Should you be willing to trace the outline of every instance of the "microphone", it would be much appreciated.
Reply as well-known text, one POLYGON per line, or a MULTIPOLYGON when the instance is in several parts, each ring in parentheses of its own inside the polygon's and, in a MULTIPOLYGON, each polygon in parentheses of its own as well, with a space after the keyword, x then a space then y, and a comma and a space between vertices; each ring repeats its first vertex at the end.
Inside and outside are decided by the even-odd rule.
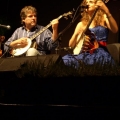
POLYGON ((10 29, 11 28, 10 25, 4 25, 0 24, 0 27, 5 27, 3 28, 10 29))
POLYGON ((80 7, 83 9, 88 9, 88 5, 81 5, 80 7))

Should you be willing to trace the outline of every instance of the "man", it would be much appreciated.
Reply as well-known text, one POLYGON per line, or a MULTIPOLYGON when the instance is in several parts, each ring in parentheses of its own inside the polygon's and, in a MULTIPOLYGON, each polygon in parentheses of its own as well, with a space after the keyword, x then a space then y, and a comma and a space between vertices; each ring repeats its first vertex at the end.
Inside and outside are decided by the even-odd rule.
POLYGON ((42 26, 37 24, 37 11, 35 7, 31 6, 25 6, 21 11, 20 13, 22 26, 16 29, 12 35, 5 43, 4 47, 4 51, 5 51, 9 50, 11 55, 14 56, 22 56, 20 55, 30 56, 43 55, 50 54, 50 51, 56 47, 58 43, 57 39, 58 35, 58 26, 59 22, 58 19, 53 19, 51 23, 53 32, 52 32, 48 29, 42 26))

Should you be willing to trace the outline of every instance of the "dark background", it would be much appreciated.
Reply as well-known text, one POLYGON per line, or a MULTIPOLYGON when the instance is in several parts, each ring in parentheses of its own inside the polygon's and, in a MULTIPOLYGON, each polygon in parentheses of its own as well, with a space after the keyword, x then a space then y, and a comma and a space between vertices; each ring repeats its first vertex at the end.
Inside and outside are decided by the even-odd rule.
MULTIPOLYGON (((3 101, 7 103, 15 103, 20 101, 21 103, 28 102, 28 104, 31 102, 37 103, 42 103, 41 106, 20 106, 15 104, 16 106, 9 105, 5 104, 0 106, 2 112, 0 117, 7 118, 11 118, 9 117, 20 119, 41 117, 42 119, 49 118, 63 118, 76 118, 80 117, 86 119, 94 118, 101 119, 107 118, 111 118, 111 117, 115 119, 115 117, 119 118, 119 114, 120 112, 119 108, 120 104, 119 100, 120 90, 119 83, 116 79, 117 76, 112 78, 106 77, 102 77, 102 78, 98 76, 97 78, 93 79, 94 77, 88 79, 88 77, 83 77, 76 79, 77 78, 65 79, 67 80, 62 79, 52 80, 48 79, 48 81, 39 79, 37 82, 35 78, 31 81, 26 79, 21 79, 14 80, 10 74, 10 78, 7 82, 4 77, 8 78, 7 74, 5 77, 2 71, 0 76, 4 76, 1 80, 0 87, 0 92, 5 89, 5 98, 3 95, 3 101), (55 103, 72 104, 76 105, 72 107, 67 106, 59 107, 49 106, 45 106, 46 103, 57 104, 55 103), (76 104, 80 105, 80 107, 77 107, 76 104)), ((5 41, 10 37, 16 28, 20 26, 20 9, 27 5, 32 5, 36 7, 38 11, 38 24, 46 26, 53 19, 67 12, 77 8, 80 4, 82 0, 61 0, 57 1, 57 0, 52 1, 40 0, 15 0, 17 1, 9 0, 1 0, 0 15, 0 24, 8 25, 12 26, 10 30, 5 30, 7 29, 0 28, 0 33, 6 37, 5 41)), ((79 20, 79 18, 72 24, 72 19, 68 17, 68 20, 61 18, 59 25, 59 32, 63 31, 71 22, 71 26, 61 37, 61 46, 64 47, 68 46, 69 39, 73 33, 74 29, 76 25, 79 20)), ((120 0, 114 1, 116 0, 109 0, 108 5, 112 14, 115 18, 120 28, 120 0)), ((108 43, 113 43, 120 42, 120 31, 116 34, 109 33, 109 39, 108 43)), ((64 50, 61 54, 65 54, 64 50)))
MULTIPOLYGON (((0 11, 0 24, 8 25, 12 26, 10 30, 0 27, 0 34, 5 35, 6 39, 5 38, 4 43, 12 34, 17 27, 21 26, 20 12, 23 7, 27 5, 31 5, 37 8, 38 14, 38 24, 45 26, 50 23, 50 21, 56 18, 65 13, 67 13, 70 11, 74 11, 72 15, 76 18, 79 13, 80 9, 78 9, 78 11, 76 14, 76 16, 74 16, 77 9, 80 4, 81 4, 82 0, 60 0, 44 1, 46 0, 19 0, 15 1, 9 0, 2 0, 0 6, 1 4, 0 11)), ((59 21, 59 33, 62 32, 60 45, 62 46, 60 47, 67 47, 68 45, 69 40, 73 33, 76 25, 79 22, 80 16, 73 22, 72 23, 73 17, 72 19, 69 15, 67 18, 69 18, 66 20, 63 16, 59 21), (69 29, 65 29, 69 24, 71 26, 69 27, 67 28, 69 29), (63 31, 64 30, 64 33, 63 31)), ((118 0, 110 0, 108 1, 110 2, 106 3, 110 10, 112 14, 116 20, 119 27, 120 29, 120 1, 118 0)), ((120 42, 120 31, 116 34, 114 34, 110 32, 109 37, 108 43, 116 43, 120 42)), ((64 54, 64 51, 61 53, 64 54)), ((51 26, 49 29, 51 30, 51 26)))

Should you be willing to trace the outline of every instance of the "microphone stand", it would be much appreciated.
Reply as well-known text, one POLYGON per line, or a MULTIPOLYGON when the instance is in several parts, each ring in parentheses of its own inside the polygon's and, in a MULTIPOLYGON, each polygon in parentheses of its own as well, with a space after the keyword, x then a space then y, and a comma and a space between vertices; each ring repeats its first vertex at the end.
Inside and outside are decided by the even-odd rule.
MULTIPOLYGON (((80 15, 81 14, 77 15, 77 16, 73 21, 72 19, 72 23, 71 21, 70 24, 61 32, 59 34, 57 39, 59 43, 58 44, 57 48, 54 50, 56 50, 56 54, 58 54, 58 51, 63 49, 60 47, 61 37, 68 29, 68 28, 72 27, 71 26, 75 21, 76 19, 77 21, 77 19, 80 15)), ((72 53, 71 54, 69 50, 66 50, 68 53, 72 55, 72 57, 80 63, 82 63, 82 61, 77 59, 72 53)))
MULTIPOLYGON (((78 8, 79 9, 81 5, 80 4, 77 8, 73 18, 69 25, 63 30, 59 33, 57 40, 59 41, 58 45, 56 49, 56 54, 58 54, 58 51, 61 50, 60 45, 61 40, 61 36, 69 29, 67 28, 70 28, 73 23, 77 20, 80 15, 79 13, 77 16, 78 17, 75 17, 77 12, 78 12, 78 8)), ((74 59, 77 61, 78 61, 78 63, 82 64, 84 63, 80 60, 79 60, 71 53, 70 52, 69 50, 65 50, 70 54, 71 54, 74 59)), ((80 11, 83 12, 83 9, 85 8, 81 8, 80 11)))
POLYGON ((58 54, 58 51, 61 50, 60 45, 61 41, 61 37, 71 26, 79 16, 79 14, 74 20, 73 19, 71 23, 70 21, 70 24, 64 29, 60 32, 57 39, 58 43, 58 45, 56 49, 54 50, 56 50, 56 54, 58 54))
POLYGON ((58 38, 57 37, 58 45, 57 48, 55 49, 56 50, 56 54, 58 54, 58 51, 62 49, 60 48, 60 43, 61 43, 61 37, 68 30, 68 28, 70 28, 71 26, 77 19, 80 16, 80 14, 77 15, 77 17, 75 18, 76 15, 78 11, 79 7, 81 12, 83 12, 83 10, 84 8, 81 7, 81 5, 78 6, 76 10, 72 20, 69 25, 63 31, 59 33, 58 38), (80 7, 81 7, 81 8, 80 7))

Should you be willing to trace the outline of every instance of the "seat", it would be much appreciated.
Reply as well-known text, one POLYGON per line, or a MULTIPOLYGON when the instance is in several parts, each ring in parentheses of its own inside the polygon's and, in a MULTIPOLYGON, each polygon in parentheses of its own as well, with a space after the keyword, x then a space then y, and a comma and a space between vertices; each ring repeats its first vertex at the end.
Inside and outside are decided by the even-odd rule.
POLYGON ((110 53, 115 61, 120 65, 120 43, 113 43, 111 44, 107 44, 107 48, 110 53))

